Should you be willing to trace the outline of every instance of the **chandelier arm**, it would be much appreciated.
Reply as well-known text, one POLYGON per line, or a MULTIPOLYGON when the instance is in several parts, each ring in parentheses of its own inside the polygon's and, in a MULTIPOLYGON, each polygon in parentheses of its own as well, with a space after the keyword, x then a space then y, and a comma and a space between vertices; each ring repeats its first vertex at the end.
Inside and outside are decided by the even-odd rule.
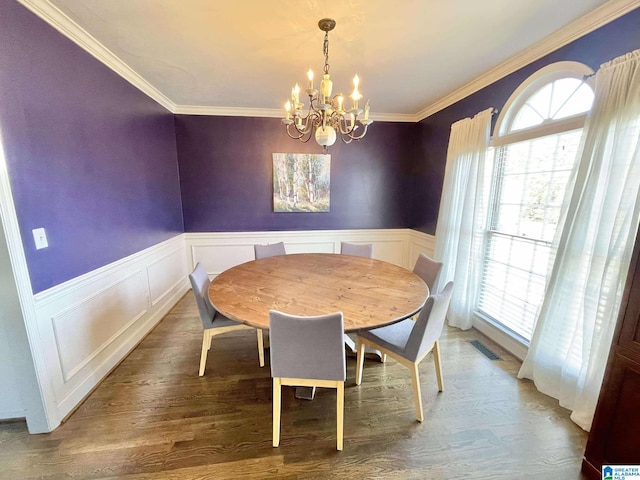
POLYGON ((296 124, 295 119, 292 123, 295 129, 301 137, 312 132, 317 125, 321 117, 319 113, 315 111, 309 111, 306 116, 296 115, 295 118, 300 118, 304 126, 301 128, 296 124))
POLYGON ((296 130, 299 134, 304 135, 308 134, 311 132, 312 128, 309 127, 308 121, 308 117, 304 117, 304 118, 300 117, 302 121, 303 124, 301 129, 298 125, 297 126, 294 122, 294 126, 296 130))
POLYGON ((343 142, 343 143, 348 144, 352 142, 353 140, 353 139, 346 135, 342 135, 341 133, 340 137, 343 142))
POLYGON ((292 135, 290 129, 291 124, 290 124, 286 126, 286 131, 289 137, 293 139, 300 140, 305 134, 304 132, 300 132, 294 124, 294 127, 298 135, 292 135))
POLYGON ((354 129, 350 134, 346 134, 353 140, 359 140, 365 136, 367 132, 368 126, 370 124, 363 125, 365 124, 360 124, 365 126, 361 134, 359 135, 354 135, 353 132, 355 131, 355 127, 354 129))
POLYGON ((300 131, 296 129, 296 131, 300 134, 298 135, 293 135, 290 133, 289 126, 287 126, 287 134, 288 134, 290 138, 301 141, 302 143, 306 143, 310 140, 312 136, 311 134, 311 130, 310 130, 305 133, 300 131))
POLYGON ((360 122, 358 121, 357 116, 354 120, 353 127, 350 126, 351 122, 346 120, 344 116, 340 114, 336 114, 336 118, 335 122, 338 129, 342 135, 351 135, 356 128, 360 122))
POLYGON ((346 121, 344 121, 339 124, 340 133, 344 135, 350 135, 354 130, 357 126, 358 125, 354 122, 354 127, 348 126, 346 121))

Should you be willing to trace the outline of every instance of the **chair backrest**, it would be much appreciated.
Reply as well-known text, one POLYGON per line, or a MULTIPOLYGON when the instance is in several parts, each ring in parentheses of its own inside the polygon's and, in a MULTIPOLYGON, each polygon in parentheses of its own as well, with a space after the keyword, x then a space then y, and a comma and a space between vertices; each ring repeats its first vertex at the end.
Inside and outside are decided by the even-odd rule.
POLYGON ((430 292, 433 290, 435 284, 442 266, 442 263, 432 259, 422 252, 417 259, 414 267, 413 272, 421 278, 426 283, 429 288, 430 292))
POLYGON ((429 296, 414 325, 405 348, 404 356, 411 361, 415 361, 428 351, 439 338, 443 329, 453 289, 453 282, 451 281, 437 294, 429 296))
POLYGON ((322 380, 344 381, 346 377, 345 348, 344 341, 344 324, 342 312, 318 316, 296 316, 272 310, 269 314, 270 322, 270 352, 272 377, 296 378, 322 380))
POLYGON ((341 242, 341 254, 356 256, 367 258, 373 258, 373 244, 356 244, 345 242, 341 242))
POLYGON ((203 266, 198 262, 189 277, 198 308, 201 320, 205 329, 211 327, 216 313, 216 311, 209 299, 208 291, 210 283, 209 278, 203 266))
POLYGON ((283 242, 277 242, 279 243, 264 245, 254 245, 255 260, 268 257, 282 255, 286 255, 285 247, 283 242))

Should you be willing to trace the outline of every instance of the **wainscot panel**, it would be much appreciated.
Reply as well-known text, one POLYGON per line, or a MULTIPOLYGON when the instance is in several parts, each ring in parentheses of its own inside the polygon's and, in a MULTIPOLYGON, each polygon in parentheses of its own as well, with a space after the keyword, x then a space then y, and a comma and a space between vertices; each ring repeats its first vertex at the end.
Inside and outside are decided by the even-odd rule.
POLYGON ((435 236, 414 230, 411 230, 409 249, 409 264, 412 268, 420 254, 424 253, 432 258, 434 257, 435 241, 435 236))
POLYGON ((184 238, 183 234, 47 290, 34 296, 37 319, 47 361, 48 373, 54 389, 59 419, 68 415, 101 380, 128 354, 177 302, 188 289, 187 271, 184 238))
POLYGON ((209 274, 213 277, 231 267, 254 259, 253 245, 284 242, 287 253, 339 253, 341 241, 356 243, 372 243, 374 247, 374 258, 412 269, 418 255, 423 252, 433 256, 433 236, 409 229, 368 229, 362 230, 281 231, 273 232, 231 232, 185 233, 185 240, 187 248, 189 268, 193 268, 197 262, 201 262, 209 274))
POLYGON ((145 286, 146 279, 142 270, 137 270, 102 290, 54 315, 51 320, 64 381, 66 383, 82 368, 106 348, 134 322, 147 312, 147 294, 145 286))

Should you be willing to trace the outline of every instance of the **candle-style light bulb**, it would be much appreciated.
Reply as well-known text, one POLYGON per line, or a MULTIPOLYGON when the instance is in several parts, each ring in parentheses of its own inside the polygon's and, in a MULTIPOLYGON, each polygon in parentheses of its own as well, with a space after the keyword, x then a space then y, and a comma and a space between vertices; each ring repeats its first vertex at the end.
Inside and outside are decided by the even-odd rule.
POLYGON ((286 120, 289 120, 290 118, 291 103, 288 99, 284 106, 286 113, 286 120))
POLYGON ((369 100, 368 100, 365 105, 364 114, 364 120, 367 121, 369 116, 370 107, 369 100))
POLYGON ((353 100, 353 109, 357 109, 358 107, 358 102, 361 97, 362 99, 362 95, 361 95, 358 90, 359 82, 359 78, 357 74, 354 77, 353 81, 354 85, 354 89, 352 94, 351 97, 353 100))
POLYGON ((295 104, 298 104, 299 102, 299 96, 300 88, 297 82, 293 90, 294 96, 294 100, 295 104))
POLYGON ((312 70, 310 68, 307 73, 307 75, 309 82, 309 89, 313 90, 313 81, 314 75, 312 70))
POLYGON ((343 104, 344 98, 342 94, 341 94, 337 96, 337 108, 338 112, 342 112, 343 110, 343 104))

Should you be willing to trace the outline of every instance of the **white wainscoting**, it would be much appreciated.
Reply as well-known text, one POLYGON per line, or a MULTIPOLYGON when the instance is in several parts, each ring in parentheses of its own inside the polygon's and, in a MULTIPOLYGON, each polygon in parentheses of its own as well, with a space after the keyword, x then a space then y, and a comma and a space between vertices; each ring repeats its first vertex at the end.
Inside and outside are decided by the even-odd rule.
MULTIPOLYGON (((46 360, 47 381, 53 389, 55 404, 52 418, 61 419, 68 415, 86 396, 145 336, 177 302, 189 288, 187 274, 199 260, 210 274, 214 276, 231 267, 254 258, 253 245, 283 241, 288 253, 318 252, 339 253, 341 240, 356 243, 374 243, 374 257, 411 269, 418 255, 423 252, 433 256, 434 237, 430 235, 408 229, 372 229, 368 230, 346 230, 255 232, 186 233, 37 294, 33 297, 36 314, 41 352, 46 360)), ((56 428, 58 421, 49 428, 56 428)))
MULTIPOLYGON (((370 229, 366 230, 332 230, 310 231, 186 233, 35 295, 34 300, 41 351, 46 360, 47 376, 55 396, 55 412, 48 412, 53 419, 61 419, 68 415, 85 397, 145 336, 177 302, 189 288, 187 274, 200 261, 212 278, 227 269, 254 258, 253 245, 284 241, 288 253, 322 252, 339 254, 341 241, 374 244, 374 258, 412 269, 420 252, 433 257, 435 236, 409 229, 370 229)), ((475 317, 474 327, 522 358, 522 346, 510 344, 496 328, 475 317)))
POLYGON ((284 242, 287 253, 340 253, 340 242, 344 241, 354 243, 372 243, 374 247, 374 258, 412 269, 420 252, 433 256, 434 237, 414 230, 406 229, 368 229, 363 230, 280 231, 276 232, 230 232, 186 233, 185 238, 189 268, 193 268, 197 262, 201 262, 210 276, 214 277, 225 270, 234 266, 254 259, 254 244, 263 244, 284 242))
POLYGON ((144 337, 175 304, 188 289, 184 233, 171 239, 84 275, 73 279, 34 296, 37 319, 49 375, 55 394, 58 418, 65 418, 83 399, 144 337))

